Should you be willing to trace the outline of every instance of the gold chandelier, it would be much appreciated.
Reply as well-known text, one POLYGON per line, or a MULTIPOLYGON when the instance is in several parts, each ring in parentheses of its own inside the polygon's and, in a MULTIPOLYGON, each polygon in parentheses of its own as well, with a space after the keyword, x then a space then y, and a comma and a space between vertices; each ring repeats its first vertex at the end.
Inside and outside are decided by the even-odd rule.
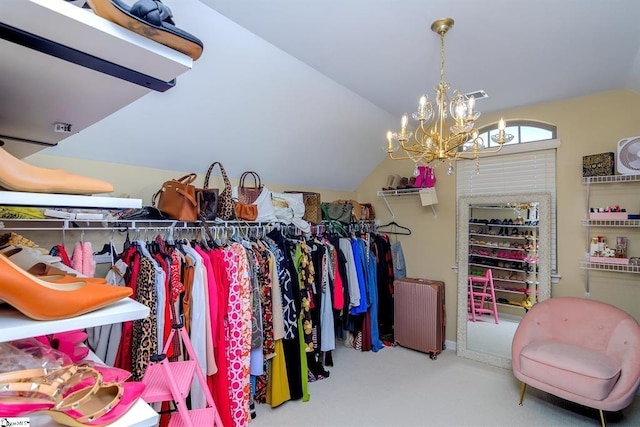
POLYGON ((448 30, 452 28, 454 20, 450 18, 441 18, 432 23, 431 30, 440 35, 440 51, 441 55, 440 80, 435 89, 436 96, 434 100, 430 100, 424 95, 420 98, 417 112, 412 113, 412 118, 418 122, 414 133, 408 130, 408 114, 402 116, 400 132, 394 133, 388 130, 386 150, 392 160, 410 159, 416 163, 416 171, 419 164, 428 164, 436 160, 449 162, 448 174, 453 173, 453 162, 457 160, 477 160, 481 153, 493 153, 499 151, 503 145, 513 139, 513 135, 507 134, 505 130, 506 124, 502 118, 499 123, 498 132, 490 138, 499 145, 492 149, 486 149, 483 141, 475 127, 475 122, 481 113, 474 110, 475 98, 466 96, 457 90, 453 90, 453 96, 449 98, 450 85, 444 81, 445 58, 444 53, 444 37, 448 30), (454 123, 448 128, 446 123, 448 115, 447 109, 454 123), (394 155, 401 147, 407 155, 394 155))

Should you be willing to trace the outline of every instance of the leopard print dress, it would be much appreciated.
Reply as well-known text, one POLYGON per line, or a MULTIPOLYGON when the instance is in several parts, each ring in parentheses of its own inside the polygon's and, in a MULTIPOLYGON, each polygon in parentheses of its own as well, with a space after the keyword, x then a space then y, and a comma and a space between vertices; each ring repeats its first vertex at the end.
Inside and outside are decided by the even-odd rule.
POLYGON ((150 314, 146 318, 133 321, 132 359, 131 377, 132 381, 141 381, 151 357, 156 351, 157 347, 157 322, 156 305, 157 299, 155 289, 155 270, 152 261, 145 257, 141 256, 135 297, 136 301, 150 308, 150 314))

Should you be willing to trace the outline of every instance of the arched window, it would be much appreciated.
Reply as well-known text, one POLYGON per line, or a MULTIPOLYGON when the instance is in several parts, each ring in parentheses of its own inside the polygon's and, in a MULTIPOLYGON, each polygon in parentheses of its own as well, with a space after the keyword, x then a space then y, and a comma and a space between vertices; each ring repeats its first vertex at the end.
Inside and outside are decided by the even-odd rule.
MULTIPOLYGON (((506 132, 514 136, 513 140, 508 143, 504 144, 505 146, 556 139, 557 137, 557 130, 556 126, 542 122, 526 120, 515 120, 507 123, 506 132)), ((490 139, 492 136, 498 133, 498 123, 494 123, 483 127, 479 129, 480 136, 485 143, 490 148, 498 145, 490 139)))

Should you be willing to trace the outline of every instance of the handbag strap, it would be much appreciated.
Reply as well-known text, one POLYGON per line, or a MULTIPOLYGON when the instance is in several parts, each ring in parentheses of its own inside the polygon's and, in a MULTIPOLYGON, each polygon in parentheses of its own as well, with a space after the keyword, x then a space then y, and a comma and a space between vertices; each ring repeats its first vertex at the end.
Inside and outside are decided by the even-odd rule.
POLYGON ((194 197, 187 192, 180 188, 177 188, 176 191, 178 193, 187 199, 192 205, 192 206, 196 207, 198 204, 194 197))
POLYGON ((229 188, 229 192, 231 187, 229 179, 223 166, 220 162, 214 162, 209 167, 205 177, 204 185, 203 189, 208 189, 209 182, 210 176, 214 167, 217 165, 219 166, 223 180, 225 184, 225 191, 228 187, 229 188))
POLYGON ((189 173, 191 174, 185 175, 175 180, 181 183, 189 185, 190 184, 194 182, 197 177, 197 174, 193 173, 189 173))
POLYGON ((245 185, 245 180, 247 176, 249 176, 253 178, 254 183, 254 187, 251 188, 261 188, 261 181, 260 177, 256 172, 252 171, 246 171, 241 175, 239 183, 239 188, 246 188, 245 185))

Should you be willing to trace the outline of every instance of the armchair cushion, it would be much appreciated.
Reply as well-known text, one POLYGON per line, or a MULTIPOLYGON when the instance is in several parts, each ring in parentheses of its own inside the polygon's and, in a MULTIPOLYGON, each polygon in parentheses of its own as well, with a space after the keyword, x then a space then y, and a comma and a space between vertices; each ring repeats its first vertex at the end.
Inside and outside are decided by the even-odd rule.
POLYGON ((595 400, 602 400, 609 395, 620 375, 621 368, 619 363, 603 352, 573 345, 554 341, 538 341, 525 346, 520 355, 520 367, 522 374, 554 387, 581 395, 587 398, 595 400))

